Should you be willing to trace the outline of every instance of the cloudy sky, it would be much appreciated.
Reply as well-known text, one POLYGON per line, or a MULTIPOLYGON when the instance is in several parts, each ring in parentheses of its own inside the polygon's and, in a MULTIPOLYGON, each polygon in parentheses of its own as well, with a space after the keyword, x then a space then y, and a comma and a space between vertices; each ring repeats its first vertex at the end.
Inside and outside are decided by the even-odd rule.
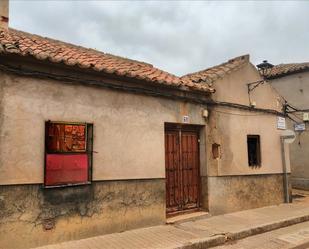
POLYGON ((250 2, 240 1, 193 1, 189 2, 163 1, 98 1, 34 0, 10 0, 10 26, 17 29, 54 38, 130 58, 144 61, 177 75, 181 75, 203 69, 223 62, 233 57, 249 53, 254 64, 266 59, 275 64, 291 62, 309 61, 309 2, 303 1, 264 1, 254 1, 250 2))

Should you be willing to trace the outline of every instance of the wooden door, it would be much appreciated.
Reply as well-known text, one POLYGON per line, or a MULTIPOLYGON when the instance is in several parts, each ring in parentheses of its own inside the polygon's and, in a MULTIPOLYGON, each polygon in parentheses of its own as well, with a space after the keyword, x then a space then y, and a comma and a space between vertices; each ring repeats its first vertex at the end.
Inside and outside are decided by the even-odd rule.
POLYGON ((198 133, 197 131, 189 131, 182 128, 178 129, 166 130, 165 134, 166 182, 166 201, 167 213, 170 213, 180 211, 185 211, 191 209, 198 208, 200 203, 199 194, 199 156, 198 133))

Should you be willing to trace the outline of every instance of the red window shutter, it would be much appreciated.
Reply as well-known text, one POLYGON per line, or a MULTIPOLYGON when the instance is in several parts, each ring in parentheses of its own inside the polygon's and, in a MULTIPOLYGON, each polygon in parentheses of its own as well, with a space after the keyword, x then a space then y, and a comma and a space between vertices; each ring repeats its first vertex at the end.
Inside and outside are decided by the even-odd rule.
POLYGON ((46 176, 45 185, 49 186, 54 185, 75 184, 80 183, 84 183, 88 181, 88 155, 84 154, 69 155, 63 154, 46 154, 46 176))
POLYGON ((92 162, 92 152, 88 150, 92 148, 92 125, 80 124, 60 123, 46 122, 46 144, 45 167, 45 186, 63 186, 67 185, 88 183, 90 178, 89 176, 92 162), (87 131, 89 127, 89 135, 87 131))

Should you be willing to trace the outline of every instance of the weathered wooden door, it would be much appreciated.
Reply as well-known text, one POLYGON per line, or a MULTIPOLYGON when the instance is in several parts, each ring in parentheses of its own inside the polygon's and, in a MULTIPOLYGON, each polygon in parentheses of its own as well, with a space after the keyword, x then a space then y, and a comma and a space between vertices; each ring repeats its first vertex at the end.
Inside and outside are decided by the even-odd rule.
POLYGON ((167 129, 165 132, 165 137, 166 183, 166 202, 167 213, 169 213, 197 208, 199 207, 200 200, 199 198, 200 194, 199 187, 199 155, 198 132, 193 130, 187 130, 182 127, 181 128, 167 129))

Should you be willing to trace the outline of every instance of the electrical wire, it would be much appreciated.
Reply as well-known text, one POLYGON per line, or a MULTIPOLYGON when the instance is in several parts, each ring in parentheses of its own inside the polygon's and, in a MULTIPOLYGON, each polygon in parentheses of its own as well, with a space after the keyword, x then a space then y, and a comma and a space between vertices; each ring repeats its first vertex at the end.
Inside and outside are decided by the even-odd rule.
MULTIPOLYGON (((72 83, 77 83, 97 86, 106 88, 114 90, 119 90, 134 93, 147 95, 157 97, 161 97, 189 102, 207 106, 220 106, 243 110, 268 114, 285 117, 286 115, 285 113, 277 111, 278 110, 259 108, 254 108, 246 105, 228 102, 217 101, 210 99, 203 99, 200 97, 194 97, 188 96, 184 94, 180 95, 172 94, 167 92, 159 91, 141 87, 120 85, 103 80, 83 79, 74 75, 63 75, 38 71, 17 67, 3 63, 0 63, 0 69, 3 71, 23 76, 30 77, 35 77, 47 79, 58 80, 63 82, 72 83)), ((177 89, 183 92, 185 90, 177 89)))
POLYGON ((291 113, 296 113, 303 112, 301 113, 305 112, 309 112, 309 109, 298 109, 296 110, 288 112, 291 113))
POLYGON ((214 109, 213 111, 218 113, 230 115, 241 116, 258 116, 265 115, 261 113, 257 114, 245 114, 235 113, 220 111, 214 109))
MULTIPOLYGON (((301 121, 303 121, 303 119, 296 115, 295 114, 289 113, 289 115, 291 115, 297 119, 301 121)), ((299 123, 299 122, 298 121, 298 123, 299 123)))

